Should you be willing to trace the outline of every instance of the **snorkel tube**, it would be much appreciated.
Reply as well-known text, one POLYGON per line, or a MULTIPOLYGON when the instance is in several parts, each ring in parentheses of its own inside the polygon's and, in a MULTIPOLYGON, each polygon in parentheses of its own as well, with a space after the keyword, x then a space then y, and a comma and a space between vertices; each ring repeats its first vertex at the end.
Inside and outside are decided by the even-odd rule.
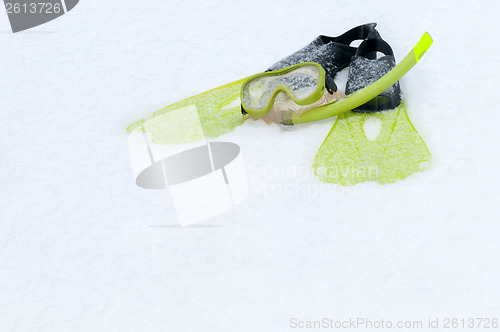
POLYGON ((403 77, 423 56, 433 43, 431 36, 426 32, 415 46, 401 62, 381 78, 372 84, 347 96, 340 100, 320 106, 306 112, 301 115, 297 114, 292 114, 290 121, 288 125, 317 121, 338 115, 356 108, 368 102, 390 87, 403 77))

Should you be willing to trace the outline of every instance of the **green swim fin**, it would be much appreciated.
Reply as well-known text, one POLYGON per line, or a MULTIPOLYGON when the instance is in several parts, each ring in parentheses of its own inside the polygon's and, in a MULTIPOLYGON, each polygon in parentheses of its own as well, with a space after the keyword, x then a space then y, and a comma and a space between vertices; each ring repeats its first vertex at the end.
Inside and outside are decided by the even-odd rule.
MULTIPOLYGON (((246 79, 242 79, 177 102, 153 113, 153 117, 148 120, 140 120, 133 123, 127 127, 127 132, 129 133, 144 131, 150 133, 152 138, 152 142, 158 144, 177 144, 190 143, 200 138, 187 135, 170 135, 167 127, 174 123, 176 132, 182 132, 182 126, 186 125, 185 132, 189 132, 192 122, 189 118, 183 119, 183 112, 171 112, 171 111, 195 105, 204 136, 208 138, 215 137, 231 131, 236 127, 243 123, 243 118, 241 112, 240 99, 239 95, 242 83, 246 79)), ((191 115, 186 114, 187 118, 191 115)))
MULTIPOLYGON (((425 170, 430 166, 431 157, 430 153, 422 139, 409 120, 404 102, 401 98, 399 81, 373 100, 347 113, 340 114, 337 118, 333 127, 316 155, 313 165, 314 171, 321 181, 345 185, 352 185, 369 180, 384 184, 407 178, 412 173, 425 170)), ((380 38, 377 32, 361 43, 356 54, 351 63, 346 90, 347 94, 355 92, 371 84, 388 72, 395 66, 395 60, 390 46, 380 38), (385 53, 383 57, 377 59, 377 52, 385 53)))

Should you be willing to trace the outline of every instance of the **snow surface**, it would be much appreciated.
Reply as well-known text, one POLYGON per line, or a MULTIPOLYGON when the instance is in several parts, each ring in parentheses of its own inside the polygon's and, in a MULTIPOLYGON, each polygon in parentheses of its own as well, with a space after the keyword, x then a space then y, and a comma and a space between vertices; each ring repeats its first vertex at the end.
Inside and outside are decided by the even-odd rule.
POLYGON ((409 320, 500 316, 500 241, 498 125, 500 119, 498 86, 498 1, 399 1, 395 2, 311 1, 293 4, 289 1, 111 1, 83 1, 67 15, 25 33, 11 34, 6 15, 0 14, 0 125, 0 224, 0 331, 287 331, 292 317, 303 319, 365 317, 373 319, 409 320), (318 182, 310 167, 317 151, 334 120, 288 128, 249 121, 222 139, 241 145, 251 192, 240 208, 191 228, 178 228, 171 198, 166 191, 144 190, 134 185, 128 152, 126 125, 178 100, 263 70, 322 34, 337 35, 354 26, 376 20, 381 36, 390 43, 399 62, 425 31, 430 31, 435 43, 423 59, 401 82, 410 118, 433 154, 432 169, 391 185, 367 183, 348 188, 318 182))

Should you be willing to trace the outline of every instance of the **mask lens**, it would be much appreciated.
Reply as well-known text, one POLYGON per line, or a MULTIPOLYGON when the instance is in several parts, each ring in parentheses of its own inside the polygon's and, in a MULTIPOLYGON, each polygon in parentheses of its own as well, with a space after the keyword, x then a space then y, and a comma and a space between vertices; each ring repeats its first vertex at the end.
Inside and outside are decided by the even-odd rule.
POLYGON ((264 75, 256 78, 248 82, 243 89, 243 102, 246 107, 255 110, 263 110, 270 104, 271 98, 277 89, 287 88, 295 99, 299 101, 308 97, 316 91, 318 87, 320 78, 320 72, 317 66, 311 65, 304 65, 286 73, 275 75, 264 75))
POLYGON ((300 67, 286 75, 282 77, 282 84, 288 87, 293 96, 298 100, 301 100, 306 98, 315 92, 318 86, 319 82, 319 69, 315 66, 310 65, 301 67, 300 67))

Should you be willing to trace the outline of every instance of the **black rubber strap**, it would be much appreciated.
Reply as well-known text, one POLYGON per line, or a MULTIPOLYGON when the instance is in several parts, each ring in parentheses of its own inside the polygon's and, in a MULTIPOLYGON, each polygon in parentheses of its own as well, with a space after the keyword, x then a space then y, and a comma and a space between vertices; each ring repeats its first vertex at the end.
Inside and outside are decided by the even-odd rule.
MULTIPOLYGON (((349 46, 353 41, 358 40, 362 40, 366 39, 369 35, 376 27, 376 23, 371 23, 367 24, 361 25, 351 29, 341 35, 337 37, 331 37, 323 35, 319 35, 324 44, 331 42, 342 44, 349 46)), ((354 48, 356 47, 351 47, 354 48)))
POLYGON ((360 56, 364 57, 368 59, 377 59, 377 52, 381 52, 385 55, 394 56, 392 49, 389 44, 379 37, 380 38, 371 38, 366 40, 359 45, 358 50, 355 56, 360 56))
POLYGON ((330 76, 326 75, 325 76, 325 86, 327 90, 330 94, 332 94, 338 90, 337 86, 335 82, 330 76))

